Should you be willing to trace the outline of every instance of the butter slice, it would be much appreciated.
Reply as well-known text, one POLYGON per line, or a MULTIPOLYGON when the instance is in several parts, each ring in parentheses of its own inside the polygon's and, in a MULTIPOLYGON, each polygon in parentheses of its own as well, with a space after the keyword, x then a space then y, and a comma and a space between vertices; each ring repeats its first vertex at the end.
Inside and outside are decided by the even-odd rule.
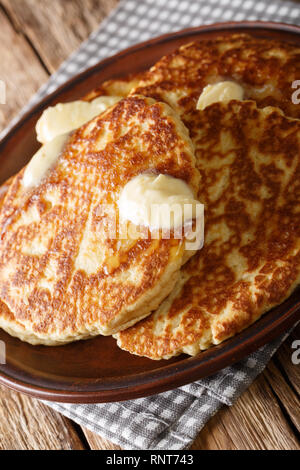
POLYGON ((52 141, 45 144, 36 152, 28 164, 25 170, 22 182, 24 188, 29 188, 38 185, 57 160, 62 151, 65 144, 69 136, 68 132, 67 134, 56 136, 52 141))
POLYGON ((119 101, 122 98, 118 96, 101 96, 90 102, 81 101, 79 100, 67 103, 60 103, 52 107, 47 108, 42 114, 36 125, 37 140, 42 143, 46 143, 52 141, 56 136, 70 132, 73 130, 78 128, 98 115, 105 111, 105 110, 119 101))
POLYGON ((127 183, 121 192, 118 202, 119 211, 121 219, 130 221, 136 225, 140 225, 148 227, 151 229, 170 229, 182 226, 187 222, 199 216, 203 219, 204 215, 204 206, 198 201, 194 199, 193 193, 185 181, 166 175, 160 174, 158 175, 147 173, 138 175, 127 183))
POLYGON ((198 100, 196 108, 199 110, 204 110, 208 106, 214 103, 219 102, 228 102, 232 100, 243 100, 244 96, 244 91, 242 87, 238 84, 232 81, 223 81, 218 83, 206 86, 203 90, 198 100))

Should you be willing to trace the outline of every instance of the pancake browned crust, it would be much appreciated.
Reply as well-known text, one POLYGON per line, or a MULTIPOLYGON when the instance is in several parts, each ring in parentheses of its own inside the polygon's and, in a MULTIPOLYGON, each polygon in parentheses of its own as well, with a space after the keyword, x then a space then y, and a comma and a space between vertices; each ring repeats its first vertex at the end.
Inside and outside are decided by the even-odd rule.
POLYGON ((259 109, 268 106, 276 106, 283 110, 287 116, 300 118, 300 106, 292 102, 292 94, 296 90, 292 88, 293 81, 300 79, 300 47, 288 43, 273 40, 256 38, 245 34, 233 34, 189 44, 182 46, 171 54, 164 57, 154 65, 141 81, 139 85, 133 92, 152 97, 170 104, 177 111, 181 114, 195 108, 199 96, 207 84, 212 84, 224 80, 233 80, 241 85, 245 91, 245 99, 255 100, 259 109))
POLYGON ((205 204, 205 247, 190 259, 182 269, 179 281, 170 295, 152 315, 116 336, 118 345, 131 353, 146 356, 152 359, 166 359, 183 352, 193 355, 236 334, 259 318, 262 314, 288 297, 300 281, 300 121, 286 118, 279 110, 271 107, 257 110, 256 103, 231 101, 228 105, 216 103, 201 112, 195 110, 184 116, 196 149, 196 158, 201 177, 198 199, 205 204))
POLYGON ((116 239, 108 238, 106 228, 111 220, 110 213, 102 210, 103 204, 116 205, 118 195, 125 183, 138 174, 148 169, 183 179, 196 191, 199 183, 199 175, 195 167, 193 148, 186 129, 168 106, 143 97, 133 96, 123 100, 73 133, 69 139, 57 163, 46 176, 40 185, 30 191, 25 191, 22 185, 23 169, 13 180, 4 201, 0 219, 1 231, 0 266, 0 299, 3 307, 0 317, 0 325, 10 333, 34 344, 59 344, 99 334, 111 334, 134 323, 157 307, 172 289, 178 277, 181 265, 191 253, 186 252, 184 240, 116 239))
POLYGON ((145 72, 133 74, 127 76, 123 78, 108 80, 104 82, 98 87, 86 95, 84 96, 83 100, 90 101, 100 96, 118 96, 124 98, 128 96, 132 91, 132 90, 138 86, 140 82, 145 76, 145 72))

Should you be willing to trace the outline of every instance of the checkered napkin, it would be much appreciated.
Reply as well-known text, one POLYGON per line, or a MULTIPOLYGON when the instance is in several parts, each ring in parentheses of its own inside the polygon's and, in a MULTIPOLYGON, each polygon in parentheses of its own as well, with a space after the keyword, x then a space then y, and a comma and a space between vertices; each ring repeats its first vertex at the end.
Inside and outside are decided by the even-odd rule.
MULTIPOLYGON (((205 424, 223 405, 231 405, 251 383, 262 370, 285 338, 281 337, 271 344, 267 345, 241 362, 225 369, 213 376, 171 391, 150 397, 118 403, 91 405, 58 404, 45 402, 50 406, 81 425, 121 446, 126 449, 159 449, 176 450, 188 447, 205 424)), ((60 68, 30 102, 29 106, 51 92, 73 75, 107 57, 133 44, 167 32, 179 30, 188 27, 224 21, 261 20, 279 21, 289 23, 300 24, 300 5, 294 2, 273 0, 124 0, 90 37, 60 68)))

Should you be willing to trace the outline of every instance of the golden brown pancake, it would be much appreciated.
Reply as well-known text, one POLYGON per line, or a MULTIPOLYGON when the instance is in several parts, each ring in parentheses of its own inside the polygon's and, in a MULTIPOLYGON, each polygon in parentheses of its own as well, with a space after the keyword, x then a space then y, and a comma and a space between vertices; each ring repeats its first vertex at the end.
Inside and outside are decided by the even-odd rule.
POLYGON ((90 101, 100 96, 119 96, 123 98, 127 97, 133 89, 137 87, 144 76, 146 72, 142 72, 144 73, 133 74, 126 76, 128 77, 104 81, 100 86, 93 90, 84 97, 83 100, 90 101))
POLYGON ((180 277, 173 291, 153 314, 130 328, 116 335, 118 345, 131 353, 155 359, 166 359, 183 352, 193 355, 238 333, 256 320, 264 313, 287 298, 300 280, 300 121, 286 118, 280 110, 270 107, 258 109, 253 101, 232 101, 228 104, 215 103, 202 111, 194 110, 184 116, 196 149, 196 162, 201 175, 198 199, 205 204, 205 247, 191 258, 181 270, 180 277))
POLYGON ((185 128, 169 106, 143 97, 134 96, 123 100, 73 133, 67 142, 57 162, 38 186, 26 191, 22 183, 24 169, 13 180, 4 201, 0 217, 1 237, 0 260, 0 298, 2 309, 0 316, 0 325, 10 333, 34 344, 60 344, 98 334, 112 334, 134 323, 154 310, 174 287, 181 265, 192 253, 186 253, 184 240, 151 240, 150 236, 145 239, 111 239, 107 234, 106 227, 111 221, 111 212, 103 209, 103 205, 110 204, 115 208, 119 192, 129 180, 138 174, 150 170, 183 179, 196 191, 199 184, 199 175, 195 167, 193 147, 185 128))
POLYGON ((256 38, 245 34, 233 34, 185 45, 158 61, 142 79, 140 83, 132 92, 152 97, 170 104, 175 110, 182 114, 195 108, 199 97, 206 85, 225 80, 232 80, 241 85, 245 91, 245 99, 255 100, 259 109, 268 106, 276 106, 283 110, 287 116, 300 118, 300 106, 292 102, 292 94, 296 91, 292 87, 293 82, 300 78, 300 47, 284 42, 273 40, 256 38))

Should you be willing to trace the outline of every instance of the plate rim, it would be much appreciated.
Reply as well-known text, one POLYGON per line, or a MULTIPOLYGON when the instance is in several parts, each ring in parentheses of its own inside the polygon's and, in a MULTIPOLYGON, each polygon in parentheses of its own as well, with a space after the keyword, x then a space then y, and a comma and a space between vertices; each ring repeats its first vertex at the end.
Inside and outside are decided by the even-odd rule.
MULTIPOLYGON (((6 374, 0 365, 0 383, 11 389, 45 400, 67 403, 99 403, 128 400, 147 396, 174 388, 213 374, 241 359, 273 339, 290 327, 300 318, 300 297, 294 304, 289 308, 276 320, 267 318, 269 312, 247 328, 230 339, 182 362, 170 364, 156 371, 148 371, 133 375, 133 379, 138 376, 142 379, 140 383, 130 384, 130 376, 121 377, 118 384, 111 381, 113 387, 101 386, 96 390, 61 390, 34 385, 6 374), (258 332, 254 339, 250 332, 259 322, 267 324, 258 332), (232 356, 232 348, 237 352, 232 356), (217 362, 214 356, 219 357, 217 362), (201 367, 202 373, 198 372, 201 367)), ((220 32, 224 33, 241 29, 253 31, 262 29, 277 32, 285 32, 294 34, 300 38, 300 26, 290 24, 267 21, 244 21, 240 22, 231 22, 217 23, 190 28, 161 35, 131 46, 79 73, 62 84, 50 94, 44 97, 19 118, 17 122, 4 136, 0 142, 0 153, 2 153, 5 147, 17 130, 23 126, 29 118, 36 114, 64 90, 84 80, 103 69, 113 62, 142 49, 163 43, 175 38, 181 38, 199 33, 220 32)), ((291 296, 281 304, 284 305, 291 296)), ((97 378, 90 381, 97 382, 97 378)))

